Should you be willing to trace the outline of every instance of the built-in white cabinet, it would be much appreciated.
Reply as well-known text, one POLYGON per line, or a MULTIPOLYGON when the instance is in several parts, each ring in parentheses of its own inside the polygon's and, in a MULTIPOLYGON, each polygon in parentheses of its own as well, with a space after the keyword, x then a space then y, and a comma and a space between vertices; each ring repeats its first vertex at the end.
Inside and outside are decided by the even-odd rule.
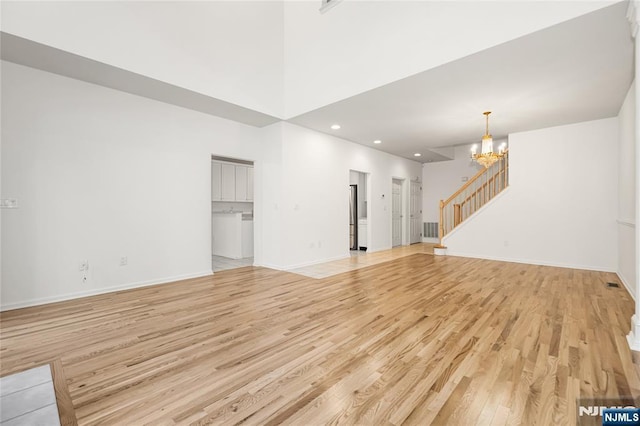
POLYGON ((254 233, 253 224, 253 220, 242 220, 242 226, 241 231, 242 235, 241 237, 242 241, 242 245, 241 250, 243 258, 252 257, 254 256, 254 238, 253 231, 254 233))
POLYGON ((367 219, 359 219, 358 222, 358 246, 361 247, 368 247, 367 234, 367 219))
POLYGON ((235 201, 247 201, 247 166, 235 166, 235 175, 236 179, 235 184, 235 201))
POLYGON ((254 197, 254 171, 253 167, 248 167, 247 170, 247 201, 253 201, 254 197))
POLYGON ((253 167, 244 165, 237 165, 216 161, 212 161, 212 187, 211 196, 212 201, 217 201, 242 202, 253 201, 254 184, 253 183, 253 167))
POLYGON ((221 256, 236 259, 253 257, 254 242, 253 231, 253 219, 243 219, 244 215, 240 212, 234 213, 212 212, 212 254, 216 256, 221 256))
POLYGON ((221 163, 221 201, 235 201, 235 189, 236 185, 235 174, 235 166, 231 164, 221 163))
POLYGON ((212 254, 216 256, 221 256, 236 259, 242 258, 242 242, 241 238, 242 226, 242 213, 218 213, 214 212, 212 215, 212 254))
POLYGON ((217 162, 212 162, 211 175, 211 185, 212 189, 211 196, 212 201, 221 201, 221 168, 222 164, 217 162))

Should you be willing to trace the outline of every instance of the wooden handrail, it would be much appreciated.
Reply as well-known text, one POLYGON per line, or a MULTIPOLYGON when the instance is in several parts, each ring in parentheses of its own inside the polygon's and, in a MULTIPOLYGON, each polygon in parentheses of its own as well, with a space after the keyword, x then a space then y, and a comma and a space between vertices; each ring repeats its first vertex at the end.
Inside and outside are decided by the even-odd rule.
MULTIPOLYGON (((472 184, 478 179, 485 173, 488 172, 489 168, 484 168, 479 171, 468 181, 463 185, 451 196, 446 200, 443 202, 445 206, 457 196, 472 184)), ((508 149, 504 151, 505 158, 506 157, 508 153, 508 149)))
POLYGON ((480 192, 487 186, 494 183, 496 178, 497 177, 501 174, 503 174, 504 170, 502 169, 497 172, 491 177, 481 186, 473 192, 467 197, 464 200, 461 204, 463 204, 468 201, 474 196, 475 196, 480 192))
POLYGON ((447 234, 508 186, 508 150, 505 150, 504 156, 491 166, 480 170, 467 182, 463 185, 448 198, 440 201, 440 220, 439 227, 440 247, 442 247, 442 239, 447 234), (464 192, 470 190, 469 194, 464 192))
POLYGON ((450 203, 453 199, 461 193, 472 184, 481 176, 489 170, 485 168, 476 173, 476 175, 475 175, 463 185, 451 196, 446 200, 442 202, 445 206, 450 203))

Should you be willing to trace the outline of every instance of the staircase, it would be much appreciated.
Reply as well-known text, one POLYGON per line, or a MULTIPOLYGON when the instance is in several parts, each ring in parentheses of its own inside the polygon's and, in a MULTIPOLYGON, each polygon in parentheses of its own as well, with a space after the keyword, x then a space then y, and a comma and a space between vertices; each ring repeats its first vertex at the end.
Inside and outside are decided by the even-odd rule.
POLYGON ((440 241, 439 248, 443 248, 442 243, 442 239, 460 224, 472 215, 498 194, 504 190, 508 185, 509 154, 507 150, 502 158, 489 167, 481 170, 471 179, 446 200, 440 200, 440 212, 439 233, 440 241))

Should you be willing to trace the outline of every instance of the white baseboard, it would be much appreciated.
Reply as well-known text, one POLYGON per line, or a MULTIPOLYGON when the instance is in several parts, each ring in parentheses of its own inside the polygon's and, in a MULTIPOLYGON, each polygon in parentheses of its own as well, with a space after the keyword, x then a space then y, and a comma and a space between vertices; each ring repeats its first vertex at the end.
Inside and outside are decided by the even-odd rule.
POLYGON ((306 262, 287 266, 282 270, 287 271, 304 267, 309 266, 325 263, 350 258, 351 255, 348 252, 346 255, 342 255, 318 260, 314 261, 306 262))
POLYGON ((278 265, 267 263, 256 264, 253 266, 258 266, 276 270, 281 271, 291 271, 291 270, 315 265, 334 261, 338 260, 342 260, 350 257, 350 254, 323 259, 307 262, 286 266, 278 265))
POLYGON ((388 250, 392 249, 391 245, 386 247, 367 247, 367 251, 366 252, 367 254, 372 253, 388 250))
POLYGON ((452 251, 449 247, 447 255, 451 256, 491 260, 514 263, 528 264, 533 265, 557 267, 563 268, 585 270, 616 273, 616 270, 612 268, 603 266, 599 266, 583 265, 555 262, 528 259, 512 258, 508 258, 492 256, 481 255, 470 253, 458 252, 452 251))
POLYGON ((423 243, 440 243, 439 238, 433 238, 423 237, 422 240, 423 243))
MULTIPOLYGON (((291 265, 285 266, 278 265, 266 263, 255 263, 254 266, 258 266, 281 271, 291 271, 291 270, 315 265, 349 258, 351 256, 349 253, 342 255, 318 260, 291 265)), ((366 253, 368 254, 393 249, 389 246, 387 247, 367 247, 366 253)), ((402 246, 408 246, 408 244, 402 246)))
POLYGON ((254 263, 254 265, 252 266, 258 267, 262 267, 266 268, 280 271, 284 271, 285 270, 283 266, 279 265, 272 264, 268 263, 263 262, 259 263, 254 263))
POLYGON ((640 351, 640 324, 638 321, 638 316, 634 314, 631 319, 631 328, 630 332, 627 336, 627 339, 630 349, 634 351, 640 351))
POLYGON ((97 295, 132 289, 150 286, 170 283, 183 280, 203 277, 213 275, 213 270, 208 270, 196 273, 179 275, 176 276, 138 282, 115 286, 98 288, 80 292, 68 293, 63 295, 32 299, 28 300, 0 305, 0 311, 5 311, 22 308, 35 306, 75 299, 97 295))
POLYGON ((433 252, 434 250, 434 255, 439 256, 444 256, 448 255, 448 249, 445 247, 434 247, 433 252))
POLYGON ((634 292, 630 284, 625 278, 623 274, 619 271, 616 272, 616 273, 618 277, 630 295, 635 301, 636 299, 634 292))

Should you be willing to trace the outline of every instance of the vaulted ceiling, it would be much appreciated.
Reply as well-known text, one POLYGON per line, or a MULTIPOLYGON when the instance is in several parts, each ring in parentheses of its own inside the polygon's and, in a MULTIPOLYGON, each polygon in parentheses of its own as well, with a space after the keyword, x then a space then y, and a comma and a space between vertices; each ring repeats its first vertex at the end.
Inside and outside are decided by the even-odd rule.
POLYGON ((620 3, 516 39, 366 92, 314 110, 291 119, 294 123, 408 158, 414 158, 413 153, 421 153, 420 161, 439 161, 443 156, 428 149, 479 142, 484 132, 485 124, 484 111, 491 111, 490 128, 494 138, 505 138, 511 133, 616 116, 633 79, 633 44, 626 18, 626 3, 620 3), (335 122, 342 126, 338 131, 330 128, 335 122), (373 140, 381 140, 382 144, 374 145, 373 140))
POLYGON ((263 126, 283 120, 411 159, 416 151, 423 154, 419 161, 436 161, 448 158, 441 147, 477 142, 484 130, 482 111, 492 110, 491 130, 496 138, 520 131, 615 116, 634 77, 632 40, 625 15, 628 2, 560 1, 528 2, 344 1, 325 13, 318 12, 319 2, 6 2, 2 2, 2 59, 19 63, 256 126, 263 126), (331 130, 331 124, 340 124, 340 130, 331 130))

